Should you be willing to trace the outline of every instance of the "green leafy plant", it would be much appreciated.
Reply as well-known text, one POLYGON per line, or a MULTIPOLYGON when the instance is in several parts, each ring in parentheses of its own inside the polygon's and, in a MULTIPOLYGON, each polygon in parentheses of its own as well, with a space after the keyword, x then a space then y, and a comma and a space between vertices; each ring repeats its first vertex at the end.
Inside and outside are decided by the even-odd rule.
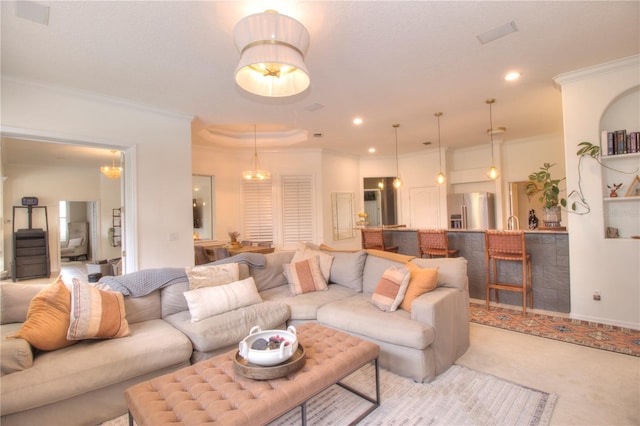
POLYGON ((556 164, 544 163, 540 170, 529 175, 529 182, 527 182, 525 189, 526 194, 531 197, 539 193, 541 194, 539 201, 542 203, 543 207, 548 209, 560 205, 566 208, 566 200, 560 198, 559 194, 560 192, 559 183, 566 178, 556 179, 552 178, 549 169, 556 164))
POLYGON ((588 158, 594 159, 599 163, 604 166, 599 160, 600 152, 600 147, 584 140, 578 144, 579 149, 575 154, 579 156, 578 171, 578 189, 570 192, 567 197, 568 200, 577 200, 570 203, 571 211, 576 212, 579 214, 586 214, 590 212, 590 207, 583 193, 582 189, 581 168, 583 159, 588 158), (580 212, 577 211, 580 206, 580 212))

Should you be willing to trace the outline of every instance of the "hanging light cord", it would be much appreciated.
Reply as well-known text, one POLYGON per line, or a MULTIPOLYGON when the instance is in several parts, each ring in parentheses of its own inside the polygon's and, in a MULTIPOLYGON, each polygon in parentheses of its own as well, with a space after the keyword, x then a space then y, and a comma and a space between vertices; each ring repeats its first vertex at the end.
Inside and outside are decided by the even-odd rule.
POLYGON ((438 112, 434 114, 437 118, 438 136, 439 160, 439 168, 440 174, 442 171, 441 145, 440 128, 440 116, 444 114, 442 112, 438 112))
POLYGON ((398 145, 397 130, 399 126, 399 124, 393 124, 393 126, 395 130, 395 139, 396 159, 396 178, 400 177, 399 176, 399 171, 398 152, 398 145))
POLYGON ((257 154, 257 126, 258 125, 254 124, 254 167, 255 171, 261 170, 260 169, 259 160, 257 154))

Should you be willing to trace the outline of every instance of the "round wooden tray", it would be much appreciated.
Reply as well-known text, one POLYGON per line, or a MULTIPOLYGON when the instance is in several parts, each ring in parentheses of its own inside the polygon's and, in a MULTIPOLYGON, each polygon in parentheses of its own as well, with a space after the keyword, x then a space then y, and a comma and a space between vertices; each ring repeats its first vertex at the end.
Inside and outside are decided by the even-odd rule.
POLYGON ((298 348, 290 359, 283 363, 272 366, 260 366, 249 362, 240 356, 237 350, 234 357, 234 372, 245 377, 257 380, 267 380, 279 378, 295 372, 302 368, 305 363, 305 351, 302 345, 298 343, 298 348))

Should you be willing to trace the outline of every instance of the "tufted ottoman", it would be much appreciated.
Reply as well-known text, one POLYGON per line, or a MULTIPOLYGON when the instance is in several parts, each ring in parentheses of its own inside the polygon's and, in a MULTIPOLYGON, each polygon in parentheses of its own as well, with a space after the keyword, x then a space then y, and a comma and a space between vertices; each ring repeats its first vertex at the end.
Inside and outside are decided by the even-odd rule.
POLYGON ((301 407, 302 423, 306 425, 306 401, 328 387, 338 384, 374 404, 353 423, 359 421, 379 406, 378 345, 315 323, 306 323, 297 328, 299 341, 305 349, 306 361, 303 369, 279 379, 262 381, 254 380, 238 375, 234 371, 234 361, 235 351, 223 354, 128 388, 124 393, 129 410, 129 423, 135 421, 138 426, 171 424, 178 425, 255 425, 269 423, 297 406, 301 407), (338 382, 371 361, 375 361, 375 375, 376 399, 338 382))

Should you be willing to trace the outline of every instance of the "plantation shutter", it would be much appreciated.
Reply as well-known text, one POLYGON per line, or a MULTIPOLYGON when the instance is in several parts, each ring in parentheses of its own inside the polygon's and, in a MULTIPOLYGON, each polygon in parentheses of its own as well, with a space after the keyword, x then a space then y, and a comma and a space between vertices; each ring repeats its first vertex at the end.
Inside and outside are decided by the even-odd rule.
POLYGON ((273 241, 273 211, 272 188, 272 181, 268 179, 266 180, 243 180, 243 195, 244 237, 240 239, 247 239, 253 241, 273 241))
POLYGON ((283 242, 286 243, 302 241, 313 241, 313 224, 314 220, 313 207, 313 194, 312 176, 308 175, 301 176, 282 176, 281 182, 282 188, 283 235, 283 242))

